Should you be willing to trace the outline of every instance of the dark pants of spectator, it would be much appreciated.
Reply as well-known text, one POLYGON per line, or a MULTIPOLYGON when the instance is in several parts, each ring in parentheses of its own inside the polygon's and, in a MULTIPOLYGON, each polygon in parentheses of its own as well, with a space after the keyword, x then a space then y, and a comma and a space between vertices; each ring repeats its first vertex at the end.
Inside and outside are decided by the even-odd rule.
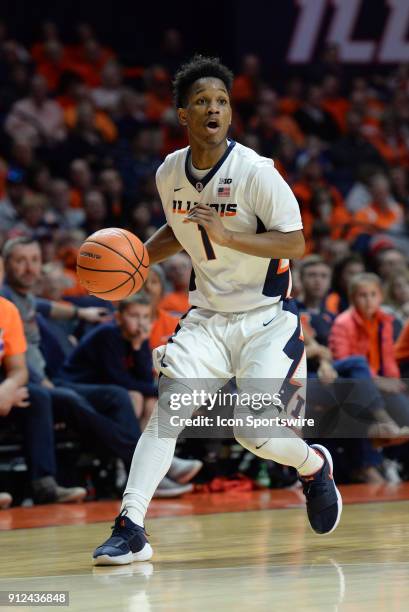
POLYGON ((339 376, 332 385, 324 385, 318 380, 315 373, 309 374, 307 389, 307 403, 310 413, 316 420, 315 435, 339 438, 365 437, 369 426, 374 422, 374 412, 385 407, 384 399, 374 382, 368 365, 364 357, 355 356, 333 362, 333 365, 339 376))
POLYGON ((370 466, 378 466, 382 463, 383 457, 382 453, 374 448, 371 441, 366 438, 368 426, 374 422, 373 415, 374 411, 385 407, 384 399, 374 383, 367 361, 364 357, 354 356, 335 361, 333 365, 339 376, 333 385, 324 385, 314 377, 309 378, 307 389, 307 402, 316 423, 315 434, 321 438, 343 438, 341 444, 349 459, 351 469, 357 469, 370 466), (318 413, 314 407, 319 407, 318 413))
POLYGON ((56 470, 54 436, 54 423, 51 397, 47 390, 37 385, 28 385, 30 406, 25 408, 21 408, 17 407, 13 408, 7 417, 2 418, 0 422, 6 424, 16 424, 23 435, 23 445, 30 477, 33 480, 46 476, 56 476, 56 470))
POLYGON ((109 417, 99 413, 85 397, 73 389, 56 385, 53 389, 47 389, 51 396, 54 415, 55 420, 65 422, 81 435, 83 441, 94 442, 107 451, 123 460, 127 469, 129 469, 135 447, 140 435, 140 431, 136 419, 130 428, 118 423, 121 419, 119 415, 122 408, 122 404, 113 399, 112 393, 107 392, 104 396, 106 403, 106 413, 110 415, 109 417))
POLYGON ((402 427, 405 426, 409 426, 409 396, 403 393, 388 393, 382 392, 382 396, 386 410, 395 422, 402 427))
POLYGON ((141 434, 138 420, 134 410, 133 405, 128 392, 125 388, 115 385, 85 384, 59 380, 58 384, 66 388, 72 389, 87 400, 97 412, 107 417, 122 427, 132 436, 138 440, 141 434))

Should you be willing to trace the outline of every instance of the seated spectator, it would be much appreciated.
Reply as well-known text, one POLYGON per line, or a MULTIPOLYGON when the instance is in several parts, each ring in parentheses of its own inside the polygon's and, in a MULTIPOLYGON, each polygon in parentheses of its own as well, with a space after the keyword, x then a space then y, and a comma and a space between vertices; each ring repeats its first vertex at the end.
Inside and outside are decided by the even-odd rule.
POLYGON ((356 254, 348 254, 337 262, 334 267, 333 274, 333 279, 332 290, 326 298, 325 303, 326 307, 332 314, 336 315, 342 312, 348 308, 349 304, 348 289, 348 285, 352 277, 357 274, 363 273, 365 269, 364 263, 360 255, 356 254))
MULTIPOLYGON (((102 384, 119 385, 130 392, 143 431, 146 426, 155 405, 157 393, 157 386, 154 379, 151 352, 148 342, 151 322, 151 301, 148 296, 140 292, 120 302, 115 322, 99 326, 84 336, 67 360, 61 372, 62 379, 71 384, 102 384)), ((167 491, 176 495, 191 490, 191 486, 183 489, 171 481, 181 467, 185 473, 189 469, 193 470, 191 477, 201 468, 201 462, 193 461, 186 461, 183 466, 180 459, 175 458, 167 477, 161 484, 158 496, 167 491)))
POLYGON ((54 221, 60 230, 69 230, 80 227, 84 221, 84 211, 78 208, 72 208, 70 205, 70 191, 68 182, 62 179, 55 179, 51 181, 49 192, 49 214, 53 215, 54 221))
POLYGON ((409 208, 409 191, 408 168, 398 165, 391 168, 390 172, 391 188, 392 194, 396 201, 400 202, 404 207, 407 219, 407 212, 409 208))
POLYGON ((85 158, 91 165, 97 169, 101 166, 101 161, 104 157, 106 153, 106 144, 116 139, 116 129, 114 125, 108 117, 104 123, 108 124, 108 130, 105 130, 106 125, 101 126, 97 120, 96 114, 92 103, 84 100, 73 112, 76 116, 75 126, 70 131, 65 141, 58 149, 57 153, 61 164, 69 164, 74 158, 85 158))
MULTIPOLYGON (((51 404, 46 393, 32 385, 27 385, 28 374, 25 358, 27 346, 21 319, 17 309, 10 301, 0 297, 0 315, 2 330, 0 354, 0 426, 16 424, 23 434, 25 451, 34 501, 35 503, 66 502, 82 501, 86 494, 86 490, 80 487, 66 488, 59 485, 56 480, 56 469, 53 422, 51 404)), ((12 500, 3 496, 3 504, 12 500)))
POLYGON ((374 262, 375 271, 381 278, 382 282, 387 282, 398 273, 406 274, 408 267, 408 262, 407 258, 401 250, 393 247, 386 247, 376 252, 374 262))
POLYGON ((123 90, 122 83, 122 69, 115 61, 109 61, 104 66, 101 73, 101 85, 93 90, 91 94, 93 100, 97 108, 110 113, 116 111, 123 90))
POLYGON ((406 125, 399 123, 397 116, 392 113, 386 113, 382 119, 380 129, 370 140, 388 165, 393 165, 398 164, 407 168, 409 165, 409 154, 406 139, 406 125))
POLYGON ((47 42, 54 41, 59 41, 59 32, 57 24, 54 22, 48 20, 41 23, 39 39, 33 44, 30 50, 31 57, 35 63, 39 63, 45 60, 45 46, 47 42))
POLYGON ((327 189, 332 199, 335 208, 344 208, 344 202, 341 194, 336 187, 328 183, 324 176, 322 167, 318 160, 310 157, 302 167, 299 180, 294 183, 292 188, 295 195, 300 204, 302 214, 306 211, 310 211, 311 201, 315 192, 320 189, 327 189))
POLYGON ((316 136, 325 142, 333 142, 339 134, 339 130, 337 124, 332 117, 323 107, 322 88, 316 85, 309 85, 306 100, 302 106, 295 112, 293 116, 302 131, 306 135, 312 135, 316 136))
POLYGON ((256 100, 261 83, 261 71, 260 60, 258 56, 253 54, 246 54, 243 58, 241 72, 235 77, 232 90, 232 99, 237 108, 239 113, 246 119, 251 111, 256 100))
POLYGON ((147 119, 152 122, 160 121, 163 115, 168 109, 172 107, 172 101, 171 80, 169 75, 163 67, 159 66, 153 66, 150 68, 146 69, 144 74, 146 87, 146 92, 145 96, 146 104, 145 110, 147 119))
POLYGON ((119 158, 117 165, 118 170, 123 178, 126 190, 131 195, 139 195, 144 179, 153 175, 159 167, 161 160, 159 156, 159 152, 162 147, 157 148, 156 138, 158 133, 161 138, 161 132, 156 128, 142 125, 138 132, 131 142, 131 147, 126 147, 119 158))
POLYGON ((151 322, 151 302, 144 294, 139 293, 120 302, 115 322, 99 326, 84 336, 67 360, 62 372, 62 379, 76 383, 109 384, 119 385, 133 392, 135 410, 143 429, 150 418, 157 397, 157 388, 153 374, 153 367, 148 340, 151 322))
POLYGON ((10 168, 6 175, 5 182, 5 192, 4 196, 0 201, 0 227, 4 230, 8 231, 14 226, 21 212, 24 198, 26 192, 25 175, 19 170, 10 168))
POLYGON ((151 265, 149 269, 149 274, 144 286, 146 293, 150 296, 152 309, 150 338, 149 339, 151 349, 154 349, 161 345, 166 344, 170 336, 173 334, 178 323, 178 318, 169 313, 159 306, 164 294, 165 282, 165 275, 161 265, 151 265))
POLYGON ((141 93, 128 88, 123 90, 122 94, 120 98, 116 112, 116 124, 118 131, 119 137, 122 141, 124 139, 132 141, 136 136, 140 129, 146 122, 145 108, 146 104, 145 96, 141 93))
POLYGON ((333 74, 327 74, 322 81, 322 92, 323 100, 322 105, 323 109, 329 113, 336 122, 341 133, 345 132, 346 126, 346 117, 350 104, 347 99, 340 94, 341 86, 340 78, 333 74))
POLYGON ((61 77, 65 72, 72 69, 72 64, 69 59, 66 51, 60 41, 55 38, 44 43, 43 50, 43 56, 41 60, 37 62, 37 73, 41 75, 46 79, 47 85, 50 91, 55 92, 59 85, 61 77))
POLYGON ((39 240, 50 232, 50 227, 47 222, 46 215, 46 199, 39 195, 33 193, 29 194, 25 195, 22 205, 20 215, 20 219, 8 233, 9 238, 20 236, 30 237, 34 240, 39 240))
POLYGON ((193 274, 191 261, 189 257, 186 253, 179 253, 167 259, 164 265, 167 280, 171 282, 173 290, 165 295, 159 303, 160 308, 179 318, 189 309, 189 288, 191 275, 193 274))
POLYGON ((391 313, 403 323, 409 316, 409 270, 407 269, 403 271, 398 271, 387 281, 385 289, 385 299, 384 304, 391 309, 391 313))
POLYGON ((84 159, 74 159, 70 165, 70 182, 71 186, 70 199, 70 206, 73 208, 84 208, 84 200, 85 194, 93 187, 93 176, 88 162, 84 159))
MULTIPOLYGON (((374 235, 381 232, 396 233, 402 233, 404 220, 403 207, 393 199, 390 189, 390 183, 386 176, 382 174, 377 174, 370 179, 370 189, 372 200, 370 205, 357 211, 353 218, 352 227, 348 235, 349 240, 357 239, 358 237, 365 238, 369 238, 374 235)), ((367 250, 366 245, 363 250, 367 250)))
POLYGON ((307 386, 307 401, 311 416, 315 417, 317 435, 335 435, 336 427, 340 428, 340 437, 347 437, 360 431, 363 439, 350 441, 347 445, 349 452, 353 452, 355 459, 352 477, 358 481, 373 482, 383 482, 383 478, 377 469, 382 459, 381 455, 373 450, 371 443, 365 438, 381 432, 385 435, 395 435, 400 430, 385 412, 382 399, 371 379, 369 368, 364 358, 352 356, 335 360, 328 346, 329 337, 334 319, 333 315, 325 309, 325 298, 331 281, 331 268, 317 255, 312 255, 302 260, 300 267, 300 277, 302 285, 302 300, 297 300, 304 332, 308 377, 312 379, 307 386), (335 431, 329 432, 325 430, 333 420, 335 431))
POLYGON ((109 451, 115 456, 121 458, 128 469, 132 460, 133 452, 141 431, 128 394, 124 389, 114 385, 80 385, 72 383, 61 384, 57 377, 58 371, 64 360, 64 350, 47 322, 48 317, 52 322, 60 320, 69 320, 77 316, 81 319, 93 322, 103 321, 108 313, 105 309, 95 307, 81 308, 65 303, 36 299, 32 292, 41 275, 41 255, 38 243, 24 238, 17 238, 7 242, 3 249, 6 278, 2 293, 17 306, 22 320, 27 341, 27 363, 33 390, 37 393, 45 394, 45 401, 51 405, 54 417, 72 426, 86 440, 94 440, 104 449, 109 451))
POLYGON ((48 97, 48 90, 46 81, 42 75, 35 75, 32 80, 30 96, 15 103, 6 119, 4 128, 9 135, 13 138, 24 136, 35 146, 42 145, 50 146, 64 139, 66 135, 63 120, 62 112, 58 104, 53 100, 48 97))
POLYGON ((115 226, 125 218, 127 214, 131 204, 128 198, 124 192, 124 187, 122 178, 118 171, 110 168, 102 171, 99 176, 99 186, 101 191, 104 196, 108 210, 107 221, 107 225, 115 226))
POLYGON ((362 135, 362 115, 358 112, 351 110, 347 113, 346 122, 346 132, 331 146, 331 157, 335 169, 334 173, 337 184, 343 185, 343 192, 348 192, 356 181, 359 179, 359 173, 362 166, 368 166, 383 167, 384 163, 376 148, 362 135))
POLYGON ((334 241, 344 239, 348 233, 352 222, 352 218, 343 203, 337 203, 330 188, 326 187, 322 187, 315 190, 310 201, 309 210, 304 210, 302 215, 304 228, 304 234, 312 252, 321 252, 313 238, 314 231, 314 227, 319 223, 328 228, 329 237, 334 241))
POLYGON ((82 227, 87 236, 103 228, 107 227, 107 217, 108 213, 106 203, 104 197, 99 190, 94 189, 87 192, 84 199, 84 208, 85 218, 82 227))
POLYGON ((84 99, 78 101, 77 105, 66 108, 64 115, 64 119, 67 126, 72 133, 82 133, 90 138, 92 134, 99 137, 106 142, 114 142, 117 137, 117 130, 110 116, 104 111, 100 109, 96 109, 92 101, 84 96, 84 99))
POLYGON ((381 306, 383 298, 380 279, 376 274, 364 273, 353 277, 349 284, 349 296, 351 305, 349 309, 339 315, 335 320, 330 333, 329 344, 332 353, 335 359, 341 359, 352 356, 362 356, 366 359, 375 383, 382 395, 387 412, 400 427, 409 426, 409 399, 406 393, 408 388, 400 378, 399 368, 395 356, 393 334, 393 317, 382 310, 381 306))
POLYGON ((282 115, 278 113, 278 101, 277 94, 271 89, 264 87, 260 92, 257 103, 255 115, 250 119, 249 125, 250 129, 258 136, 261 148, 261 154, 267 156, 272 156, 277 146, 274 142, 281 135, 285 135, 293 140, 297 147, 301 147, 304 143, 305 138, 298 125, 293 118, 287 115, 282 115))

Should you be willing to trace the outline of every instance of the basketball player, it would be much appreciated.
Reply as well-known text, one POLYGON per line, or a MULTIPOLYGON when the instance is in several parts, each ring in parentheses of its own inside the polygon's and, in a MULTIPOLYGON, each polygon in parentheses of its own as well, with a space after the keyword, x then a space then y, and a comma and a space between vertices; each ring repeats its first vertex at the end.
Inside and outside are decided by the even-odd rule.
MULTIPOLYGON (((190 146, 169 155, 157 171, 156 179, 167 221, 146 243, 151 263, 158 263, 185 248, 192 260, 193 268, 190 291, 191 308, 183 318, 167 345, 154 350, 154 358, 160 373, 158 404, 136 448, 120 514, 116 519, 111 537, 94 551, 94 563, 98 565, 123 564, 151 559, 152 551, 144 530, 144 520, 148 505, 157 486, 168 470, 175 450, 176 435, 164 417, 169 412, 169 398, 172 394, 191 392, 201 385, 213 391, 235 376, 239 391, 281 381, 279 389, 300 389, 291 382, 306 379, 306 365, 300 320, 294 300, 290 298, 291 284, 289 260, 303 256, 305 246, 298 204, 289 187, 276 170, 271 159, 261 157, 250 149, 226 138, 232 116, 230 97, 233 75, 218 59, 196 56, 177 72, 174 84, 175 99, 180 123, 187 128, 190 146)), ((312 529, 319 534, 328 534, 336 528, 342 511, 342 500, 332 477, 332 459, 327 449, 319 445, 309 446, 289 428, 270 428, 268 432, 250 433, 238 427, 234 434, 241 444, 259 457, 292 466, 298 470, 306 498, 308 516, 312 529)), ((287 394, 284 409, 288 415, 291 399, 298 398, 298 409, 293 414, 299 414, 300 392, 287 394)))

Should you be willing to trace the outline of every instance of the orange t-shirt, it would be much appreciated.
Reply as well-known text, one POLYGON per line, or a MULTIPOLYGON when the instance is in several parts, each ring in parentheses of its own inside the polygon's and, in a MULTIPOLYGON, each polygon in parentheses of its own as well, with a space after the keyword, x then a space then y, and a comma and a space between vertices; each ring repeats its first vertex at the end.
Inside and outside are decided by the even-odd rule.
POLYGON ((189 303, 188 294, 184 292, 171 292, 164 296, 164 297, 159 304, 159 308, 167 311, 171 313, 176 316, 180 316, 186 312, 190 307, 189 303))
POLYGON ((152 350, 164 344, 166 344, 169 338, 173 333, 178 323, 178 318, 174 316, 162 309, 158 309, 158 316, 153 322, 150 335, 150 346, 152 350))
POLYGON ((375 203, 373 203, 368 206, 357 211, 353 217, 352 226, 347 238, 350 240, 363 233, 372 234, 376 232, 386 231, 394 225, 403 222, 403 209, 401 205, 394 203, 387 209, 382 209, 375 203))
POLYGON ((5 356, 7 357, 24 353, 27 349, 27 345, 22 322, 19 312, 15 305, 7 299, 0 297, 0 367, 5 356))

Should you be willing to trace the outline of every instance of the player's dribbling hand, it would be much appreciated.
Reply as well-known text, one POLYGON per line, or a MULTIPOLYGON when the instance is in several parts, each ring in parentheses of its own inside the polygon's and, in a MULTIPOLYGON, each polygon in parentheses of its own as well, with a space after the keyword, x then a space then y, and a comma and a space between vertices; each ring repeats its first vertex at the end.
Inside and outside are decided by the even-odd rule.
POLYGON ((198 204, 190 211, 186 218, 185 222, 193 222, 203 227, 206 231, 209 237, 213 242, 222 246, 225 246, 228 240, 229 233, 224 226, 223 223, 215 210, 203 204, 198 204))

